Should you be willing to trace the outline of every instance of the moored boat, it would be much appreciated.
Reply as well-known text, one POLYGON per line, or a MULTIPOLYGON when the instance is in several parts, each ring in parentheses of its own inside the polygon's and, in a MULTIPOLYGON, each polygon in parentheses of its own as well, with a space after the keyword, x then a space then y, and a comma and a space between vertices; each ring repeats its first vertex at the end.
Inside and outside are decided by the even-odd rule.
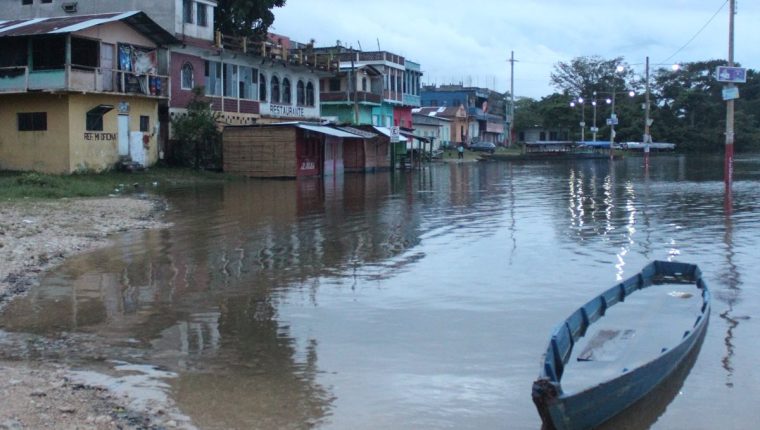
POLYGON ((584 429, 597 427, 643 398, 677 369, 687 356, 697 352, 705 333, 710 314, 710 294, 697 265, 676 262, 654 261, 643 268, 640 273, 607 290, 577 310, 554 330, 544 356, 540 376, 533 384, 532 397, 546 429, 584 429), (635 303, 617 308, 632 308, 634 312, 623 321, 606 322, 608 312, 612 306, 629 300, 635 303), (698 301, 693 304, 693 312, 683 312, 684 327, 676 327, 673 336, 666 333, 676 311, 685 309, 682 303, 691 298, 698 301), (666 324, 647 322, 646 312, 641 312, 641 306, 648 307, 652 315, 664 317, 666 324), (560 383, 572 373, 582 376, 574 380, 575 386, 565 387, 560 383), (656 300, 636 300, 637 296, 651 295, 656 294, 656 300), (692 288, 694 292, 684 291, 667 291, 669 285, 679 289, 692 288), (650 291, 632 296, 639 290, 650 291))

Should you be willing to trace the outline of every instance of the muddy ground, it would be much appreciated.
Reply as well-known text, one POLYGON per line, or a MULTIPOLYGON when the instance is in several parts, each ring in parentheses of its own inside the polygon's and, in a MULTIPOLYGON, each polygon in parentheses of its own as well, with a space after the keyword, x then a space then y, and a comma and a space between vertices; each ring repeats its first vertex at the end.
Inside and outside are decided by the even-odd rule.
MULTIPOLYGON (((160 200, 136 197, 105 197, 107 198, 0 202, 0 309, 15 297, 25 293, 38 282, 39 275, 62 262, 66 257, 105 245, 112 234, 137 229, 150 229, 167 227, 160 217, 165 205, 160 200)), ((123 384, 116 390, 113 381, 124 381, 117 375, 85 374, 80 369, 74 370, 55 360, 23 360, 5 355, 0 350, 0 429, 133 429, 194 428, 187 418, 175 410, 168 398, 163 404, 154 402, 148 407, 130 397, 129 390, 123 390, 123 384)), ((0 327, 0 338, 5 336, 0 327)))

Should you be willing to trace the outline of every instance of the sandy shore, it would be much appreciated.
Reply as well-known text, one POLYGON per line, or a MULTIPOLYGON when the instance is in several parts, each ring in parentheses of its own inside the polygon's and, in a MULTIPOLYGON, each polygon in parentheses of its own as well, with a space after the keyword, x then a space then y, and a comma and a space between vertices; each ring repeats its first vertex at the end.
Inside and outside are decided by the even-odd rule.
MULTIPOLYGON (((129 230, 161 228, 166 226, 160 219, 163 203, 156 200, 125 197, 90 199, 65 199, 49 201, 0 202, 0 311, 9 300, 24 293, 37 282, 40 273, 61 263, 66 257, 107 244, 109 235, 129 230)), ((107 379, 99 378, 101 383, 88 383, 98 378, 82 378, 60 363, 25 361, 10 361, 0 356, 0 429, 119 429, 192 428, 191 424, 167 404, 153 409, 134 410, 134 399, 129 399, 129 394, 109 388, 107 379)))

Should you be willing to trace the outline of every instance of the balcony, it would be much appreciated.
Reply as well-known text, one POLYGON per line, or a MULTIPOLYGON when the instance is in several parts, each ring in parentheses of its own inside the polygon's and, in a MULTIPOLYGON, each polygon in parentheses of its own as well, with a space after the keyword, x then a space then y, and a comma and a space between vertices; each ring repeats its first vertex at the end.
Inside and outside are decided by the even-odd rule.
POLYGON ((355 101, 363 105, 363 103, 380 105, 382 101, 380 94, 365 92, 347 93, 342 91, 340 92, 324 92, 320 93, 320 100, 322 103, 331 102, 339 102, 352 103, 355 101))
POLYGON ((421 105, 421 96, 409 94, 403 94, 403 101, 402 103, 407 106, 418 107, 422 106, 421 105))
POLYGON ((66 65, 63 69, 43 70, 31 70, 26 66, 5 67, 0 69, 0 93, 22 93, 30 91, 68 91, 101 93, 134 94, 158 98, 167 98, 169 89, 169 77, 157 75, 139 75, 132 72, 77 66, 66 65))

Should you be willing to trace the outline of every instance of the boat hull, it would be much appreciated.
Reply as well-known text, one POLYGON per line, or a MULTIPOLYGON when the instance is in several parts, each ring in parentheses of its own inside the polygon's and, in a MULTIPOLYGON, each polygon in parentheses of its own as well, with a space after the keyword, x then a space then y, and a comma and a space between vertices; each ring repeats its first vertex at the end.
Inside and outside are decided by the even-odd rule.
POLYGON ((612 288, 586 304, 555 330, 545 357, 543 370, 538 380, 534 382, 532 396, 546 429, 586 429, 596 427, 618 414, 644 397, 675 371, 683 361, 700 347, 709 321, 710 301, 709 293, 696 266, 669 262, 654 262, 638 275, 612 288), (643 365, 633 369, 626 369, 618 376, 571 395, 563 394, 560 382, 564 366, 568 361, 573 344, 583 335, 590 324, 603 315, 607 307, 624 300, 625 295, 647 286, 653 276, 690 270, 703 294, 703 302, 700 314, 692 327, 688 327, 679 343, 643 365), (618 300, 610 304, 615 298, 618 293, 618 300))

